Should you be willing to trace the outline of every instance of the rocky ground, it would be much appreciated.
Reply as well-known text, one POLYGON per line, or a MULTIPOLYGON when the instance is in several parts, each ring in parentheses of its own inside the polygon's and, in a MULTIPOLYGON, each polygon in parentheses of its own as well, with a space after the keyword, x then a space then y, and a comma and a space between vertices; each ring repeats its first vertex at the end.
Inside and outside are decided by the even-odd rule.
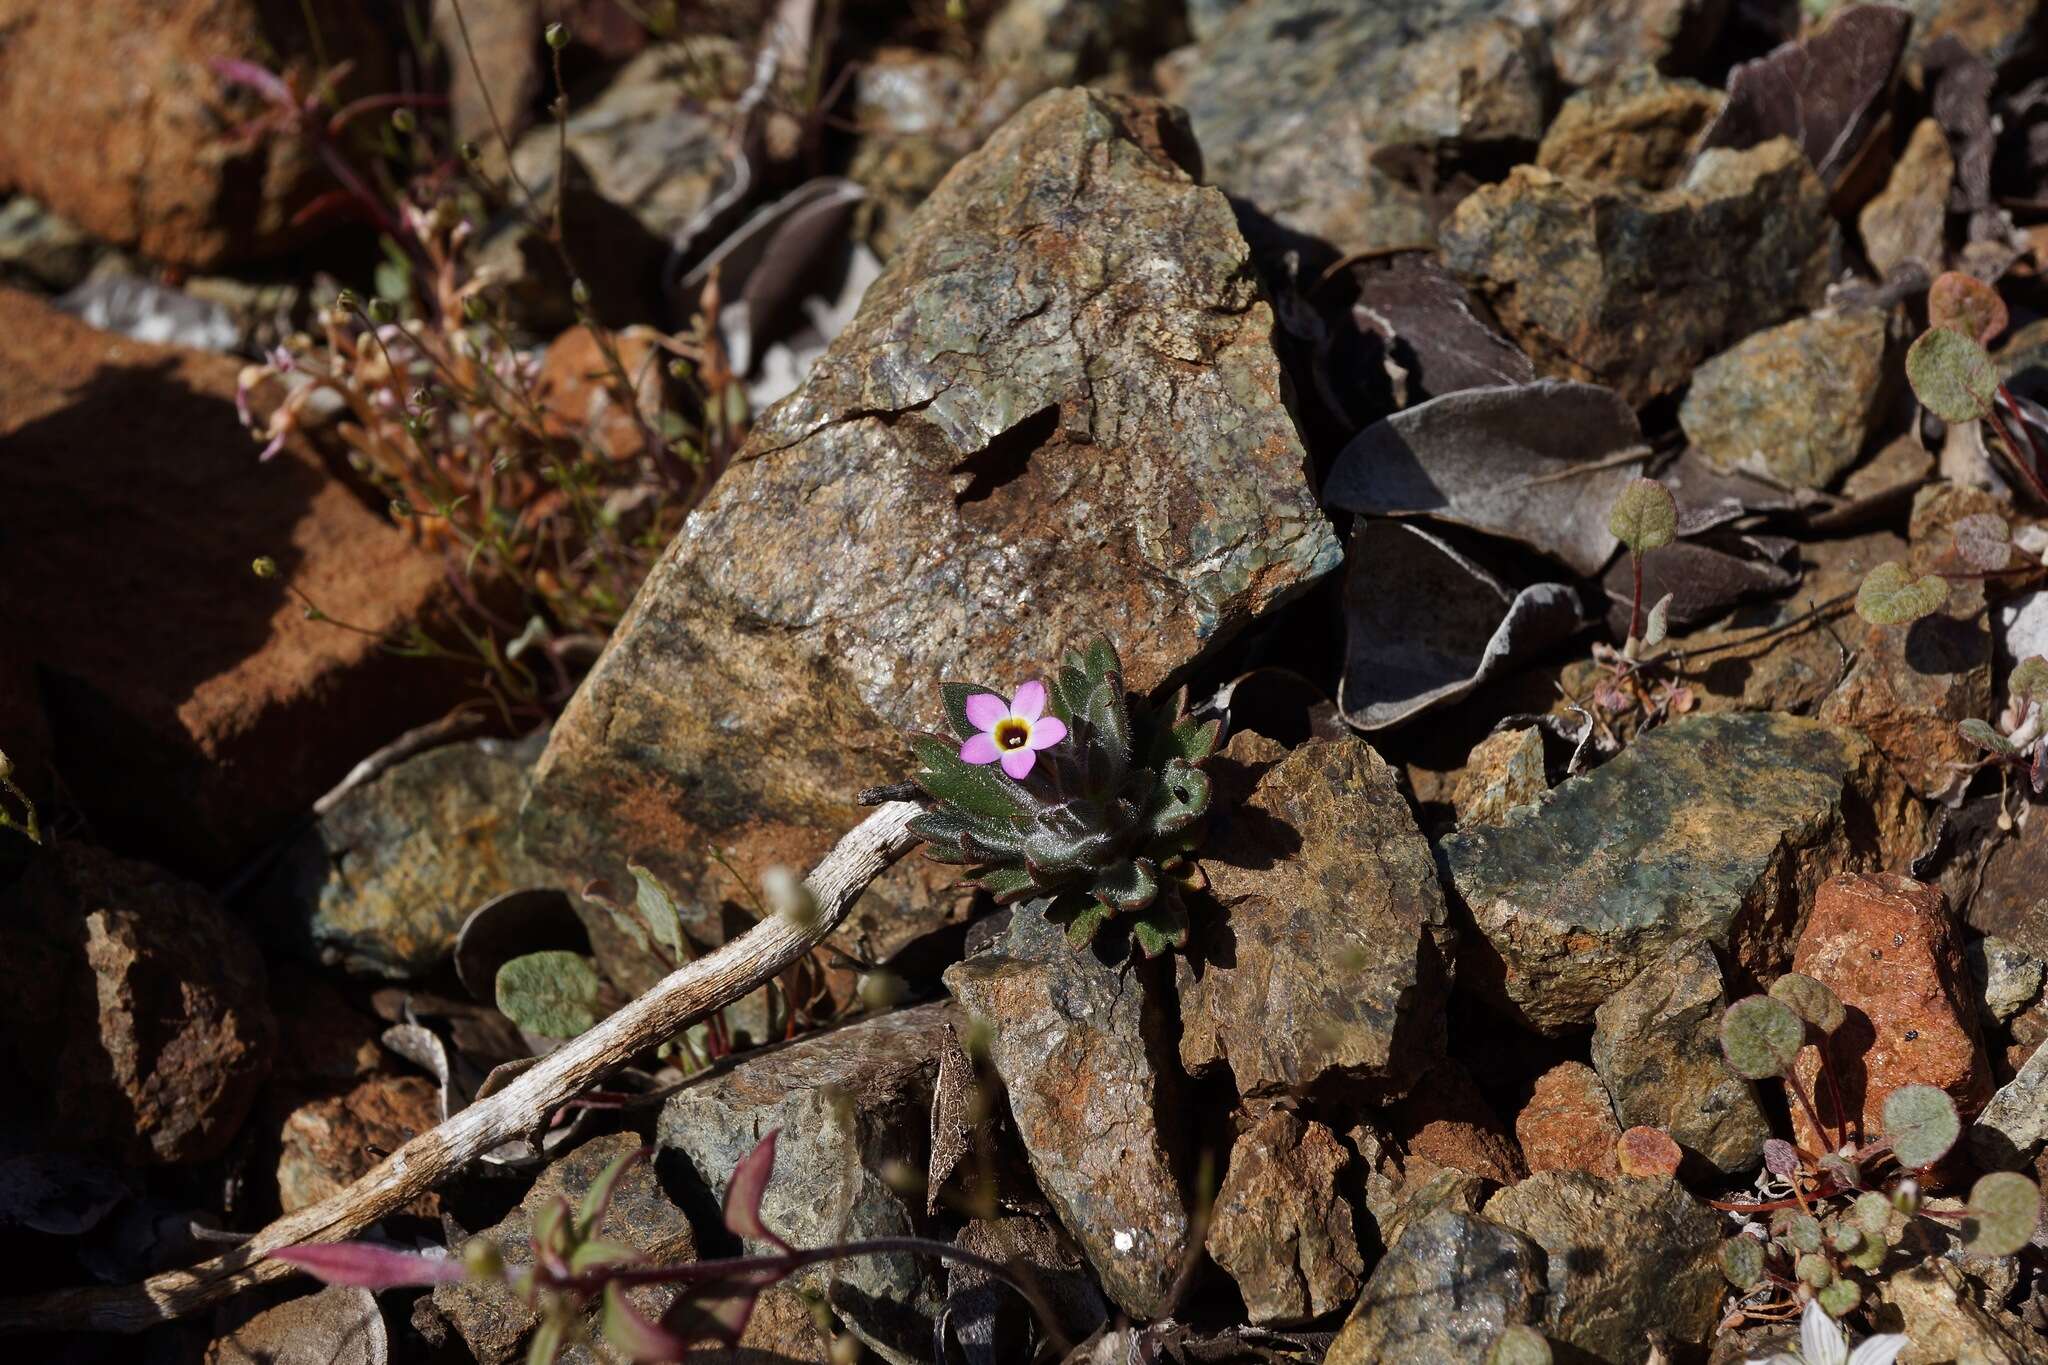
MULTIPOLYGON (((642 1266, 917 1237, 745 1286, 699 1354, 728 1362, 1734 1362, 1793 1348, 1807 1298, 1910 1364, 2048 1361, 2048 1224, 1992 1235, 1987 1173, 2048 1174, 2048 817, 2037 816, 2048 745, 2048 10, 2036 0, 1913 0, 1907 8, 1768 0, 990 0, 935 4, 446 0, 297 8, 258 0, 0 4, 0 1086, 6 1326, 31 1359, 450 1362, 635 1356, 583 1301, 528 1294, 481 1268, 549 1275, 565 1205, 611 1190, 578 1229, 642 1266), (450 1269, 410 1288, 279 1278, 110 1320, 89 1307, 329 1200, 699 956, 748 932, 864 816, 863 789, 939 779, 908 730, 971 733, 940 684, 1056 684, 1046 771, 1116 727, 1068 696, 1060 660, 1100 635, 1121 655, 1106 707, 1188 696, 1184 755, 1156 769, 1199 817, 1102 874, 1120 910, 1089 944, 1043 850, 982 881, 916 853, 875 877, 824 946, 383 1211, 357 1236, 450 1269), (1723 1012, 1766 990, 1797 1008, 1783 1064, 1747 1069, 1723 1012), (1924 1161, 1893 1097, 1928 1086, 1954 1127, 1924 1161), (1732 1243, 1777 1240, 1784 1273, 1746 1276, 1732 1243), (1794 1216, 1865 1191, 1850 1224, 1794 1216), (765 1189, 747 1158, 779 1132, 765 1189)), ((633 1300, 673 1329, 715 1299, 668 1283, 633 1300)))

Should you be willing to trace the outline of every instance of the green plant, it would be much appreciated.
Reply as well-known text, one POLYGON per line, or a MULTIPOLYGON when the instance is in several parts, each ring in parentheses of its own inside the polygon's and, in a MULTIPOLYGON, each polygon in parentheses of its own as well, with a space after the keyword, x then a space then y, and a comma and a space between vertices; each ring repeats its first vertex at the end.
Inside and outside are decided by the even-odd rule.
POLYGON ((1929 1085, 1907 1085, 1890 1093, 1882 1106, 1882 1134, 1851 1136, 1831 1058, 1830 1040, 1846 1021, 1847 1009, 1823 982, 1791 972, 1773 982, 1769 994, 1748 997, 1727 1007, 1721 1026, 1722 1050, 1731 1069, 1752 1081, 1780 1077, 1826 1148, 1817 1154, 1777 1137, 1766 1141, 1760 1199, 1714 1202, 1746 1224, 1721 1250, 1723 1272, 1742 1296, 1733 1319, 1788 1320, 1809 1300, 1838 1320, 1863 1305, 1875 1280, 1922 1257, 1907 1236, 1917 1218, 1953 1226, 1966 1250, 1991 1257, 2014 1254, 2030 1240, 2040 1208, 2040 1191, 2027 1177, 2006 1171, 1983 1176, 1960 1205, 1923 1200, 1916 1176, 1944 1159, 1961 1135, 1962 1124, 1950 1096, 1929 1085), (1831 1130, 1794 1065, 1809 1043, 1815 1046, 1820 1076, 1839 1121, 1831 1130))
POLYGON ((1628 633, 1619 649, 1603 642, 1593 645, 1593 660, 1603 673, 1594 688, 1594 698, 1602 711, 1619 715, 1640 710, 1645 724, 1655 723, 1673 712, 1683 714, 1697 704, 1692 688, 1660 676, 1654 660, 1645 658, 1645 651, 1654 649, 1666 640, 1672 593, 1665 594, 1645 612, 1643 601, 1643 565, 1648 552, 1670 544, 1678 532, 1676 500, 1663 484, 1648 478, 1636 478, 1623 489, 1610 512, 1609 530, 1629 552, 1633 584, 1628 633))
POLYGON ((1108 640, 1099 639, 1070 655, 1050 686, 1027 682, 1009 703, 985 687, 949 682, 942 685, 946 712, 957 738, 914 733, 915 785, 934 804, 910 824, 935 860, 971 866, 970 880, 1003 903, 1045 897, 1076 947, 1089 945, 1110 921, 1126 916, 1132 941, 1144 957, 1185 945, 1189 925, 1179 890, 1197 875, 1191 856, 1212 792, 1202 765, 1216 749, 1218 723, 1197 723, 1184 714, 1184 692, 1160 707, 1126 694, 1121 663, 1108 640))

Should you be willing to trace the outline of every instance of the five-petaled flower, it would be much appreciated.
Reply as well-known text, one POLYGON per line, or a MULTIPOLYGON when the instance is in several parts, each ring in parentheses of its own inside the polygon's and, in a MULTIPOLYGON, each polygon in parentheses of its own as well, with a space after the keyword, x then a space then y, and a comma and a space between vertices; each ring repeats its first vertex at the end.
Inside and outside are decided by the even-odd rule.
POLYGON ((1817 1300, 1808 1300, 1801 1322, 1801 1341, 1798 1353, 1781 1352, 1763 1360, 1761 1365, 1890 1365, 1909 1341, 1903 1333, 1874 1334, 1851 1350, 1846 1331, 1828 1316, 1817 1300))
POLYGON ((968 763, 983 764, 1000 761, 1004 772, 1013 779, 1023 780, 1035 766, 1037 753, 1065 738, 1068 729, 1059 718, 1044 715, 1047 693, 1043 682, 1034 680, 1021 684, 1008 702, 994 693, 974 693, 963 702, 967 718, 980 731, 962 744, 959 756, 968 763))

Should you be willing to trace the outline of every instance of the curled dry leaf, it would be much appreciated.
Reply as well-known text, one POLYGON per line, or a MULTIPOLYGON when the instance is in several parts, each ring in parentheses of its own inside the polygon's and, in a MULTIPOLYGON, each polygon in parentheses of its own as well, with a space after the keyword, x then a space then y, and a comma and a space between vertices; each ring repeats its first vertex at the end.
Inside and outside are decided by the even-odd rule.
POLYGON ((1354 533, 1345 589, 1346 660, 1339 690, 1339 709, 1347 722, 1362 731, 1385 728, 1465 696, 1512 662, 1528 658, 1569 636, 1580 625, 1576 594, 1564 584, 1543 582, 1515 592, 1445 541, 1410 523, 1375 520, 1362 523, 1354 533))
POLYGON ((1324 504, 1354 512, 1384 515, 1419 514, 1510 538, 1550 555, 1584 575, 1597 573, 1614 551, 1615 539, 1606 526, 1608 509, 1641 468, 1647 452, 1632 408, 1614 392, 1597 385, 1548 380, 1531 384, 1462 390, 1404 410, 1365 429, 1340 453, 1323 490, 1324 504))

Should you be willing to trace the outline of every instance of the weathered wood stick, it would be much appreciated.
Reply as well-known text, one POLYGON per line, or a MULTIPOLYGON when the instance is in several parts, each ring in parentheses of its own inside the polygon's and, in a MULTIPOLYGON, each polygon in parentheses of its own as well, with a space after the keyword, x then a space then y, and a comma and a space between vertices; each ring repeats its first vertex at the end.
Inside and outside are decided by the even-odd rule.
POLYGON ((645 994, 539 1062, 512 1083, 406 1143, 354 1183, 327 1199, 278 1220, 232 1251, 193 1268, 159 1274, 138 1285, 68 1290, 0 1300, 0 1331, 139 1331, 206 1307, 246 1287, 292 1273, 292 1267, 267 1257, 281 1246, 343 1239, 443 1182, 470 1160, 530 1130, 544 1117, 634 1055, 763 985, 807 953, 838 927, 868 884, 918 842, 906 826, 923 808, 907 801, 883 805, 843 837, 805 881, 817 907, 811 918, 775 915, 719 949, 677 969, 645 994))

